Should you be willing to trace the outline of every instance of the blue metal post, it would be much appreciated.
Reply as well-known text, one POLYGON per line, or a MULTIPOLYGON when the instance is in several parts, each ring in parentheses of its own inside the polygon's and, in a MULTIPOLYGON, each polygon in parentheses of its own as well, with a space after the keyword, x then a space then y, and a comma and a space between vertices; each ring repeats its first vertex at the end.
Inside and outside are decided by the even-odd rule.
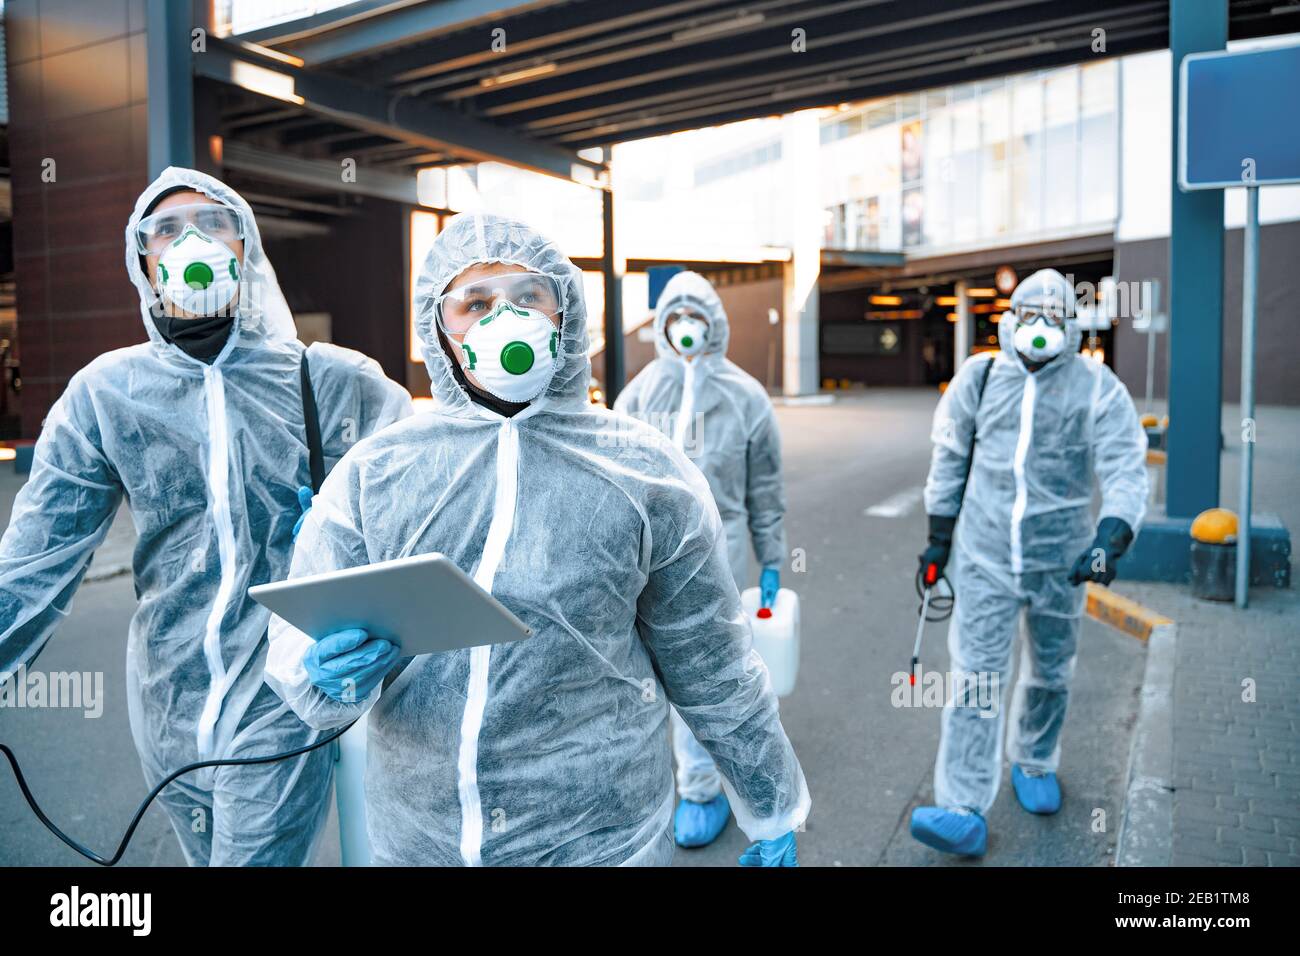
POLYGON ((1186 54, 1224 48, 1227 38, 1228 0, 1171 0, 1169 8, 1174 130, 1171 152, 1171 210, 1169 308, 1169 414, 1166 510, 1169 517, 1189 517, 1219 505, 1222 379, 1223 231, 1223 193, 1217 189, 1183 193, 1177 186, 1179 95, 1179 65, 1186 54))
POLYGON ((191 3, 168 0, 148 0, 147 21, 148 160, 150 178, 155 177, 169 165, 194 167, 194 134, 193 79, 191 65, 191 49, 194 25, 191 3))

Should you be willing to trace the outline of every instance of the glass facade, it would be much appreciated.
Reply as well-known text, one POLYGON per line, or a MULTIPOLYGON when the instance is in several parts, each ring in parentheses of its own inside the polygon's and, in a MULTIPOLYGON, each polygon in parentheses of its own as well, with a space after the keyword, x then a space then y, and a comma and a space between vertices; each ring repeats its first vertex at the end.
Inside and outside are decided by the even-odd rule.
POLYGON ((1118 62, 1105 62, 1012 76, 891 98, 842 109, 822 121, 820 135, 825 247, 854 250, 939 250, 989 244, 1001 245, 1112 229, 1117 213, 1118 62))

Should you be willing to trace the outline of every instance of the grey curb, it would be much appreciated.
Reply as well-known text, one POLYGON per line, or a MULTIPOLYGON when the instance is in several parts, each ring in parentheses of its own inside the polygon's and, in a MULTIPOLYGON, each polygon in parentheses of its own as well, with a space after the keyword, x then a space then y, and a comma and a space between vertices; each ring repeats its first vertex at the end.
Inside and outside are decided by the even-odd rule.
POLYGON ((1176 641, 1176 624, 1155 626, 1148 641, 1148 653, 1129 763, 1128 780, 1116 855, 1116 866, 1170 866, 1172 857, 1173 811, 1173 700, 1176 641))

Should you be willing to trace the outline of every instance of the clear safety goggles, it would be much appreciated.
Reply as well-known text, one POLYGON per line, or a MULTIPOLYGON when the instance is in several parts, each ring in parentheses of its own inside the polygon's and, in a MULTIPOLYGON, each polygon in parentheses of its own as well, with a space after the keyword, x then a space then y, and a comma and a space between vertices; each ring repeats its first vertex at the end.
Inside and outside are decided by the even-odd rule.
POLYGON ((1014 311, 1019 325, 1032 325, 1041 320, 1050 326, 1060 329, 1064 329, 1067 321, 1063 310, 1047 310, 1037 307, 1022 307, 1014 311))
POLYGON ((463 335, 477 322, 490 315, 501 302, 507 302, 519 308, 537 312, 553 320, 562 314, 562 296, 559 282, 551 276, 539 273, 526 272, 494 276, 468 283, 437 296, 434 301, 435 316, 440 328, 448 335, 463 335))
POLYGON ((689 306, 681 306, 671 310, 667 315, 665 322, 665 328, 670 327, 674 323, 683 319, 690 319, 703 324, 707 329, 710 323, 708 318, 699 310, 689 306))
POLYGON ((192 225, 206 236, 227 243, 243 239, 244 235, 242 220, 238 212, 229 206, 214 204, 195 203, 167 208, 142 219, 135 231, 138 253, 143 254, 155 254, 180 237, 187 225, 192 225))

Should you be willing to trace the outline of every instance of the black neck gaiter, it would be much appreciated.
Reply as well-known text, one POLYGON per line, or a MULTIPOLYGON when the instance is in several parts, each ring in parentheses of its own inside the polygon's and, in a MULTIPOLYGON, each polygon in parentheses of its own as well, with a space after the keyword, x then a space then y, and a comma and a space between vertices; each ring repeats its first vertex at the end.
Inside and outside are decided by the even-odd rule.
POLYGON ((158 303, 151 312, 155 326, 165 341, 175 345, 195 359, 210 364, 223 349, 231 332, 234 319, 233 312, 210 317, 182 318, 160 313, 162 303, 158 303))

